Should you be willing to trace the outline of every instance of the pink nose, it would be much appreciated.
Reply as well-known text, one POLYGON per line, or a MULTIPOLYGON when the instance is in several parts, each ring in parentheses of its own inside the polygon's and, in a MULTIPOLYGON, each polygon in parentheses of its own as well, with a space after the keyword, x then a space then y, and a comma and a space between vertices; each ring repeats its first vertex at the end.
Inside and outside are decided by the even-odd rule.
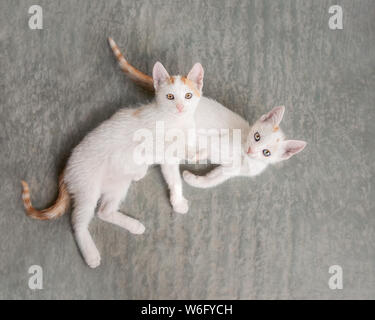
POLYGON ((184 108, 185 107, 181 104, 177 104, 176 107, 180 113, 181 111, 182 113, 182 111, 184 108))
POLYGON ((251 146, 250 148, 249 146, 247 153, 247 154, 251 154, 252 152, 251 146))

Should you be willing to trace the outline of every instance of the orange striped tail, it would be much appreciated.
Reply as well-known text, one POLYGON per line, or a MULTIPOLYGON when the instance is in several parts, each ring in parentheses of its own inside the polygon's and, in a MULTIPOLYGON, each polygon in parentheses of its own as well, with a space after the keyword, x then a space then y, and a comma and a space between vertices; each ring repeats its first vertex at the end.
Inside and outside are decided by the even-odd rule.
POLYGON ((58 197, 55 203, 50 207, 46 209, 42 210, 38 210, 33 207, 31 202, 29 186, 25 181, 21 181, 23 187, 22 198, 23 202, 27 215, 35 219, 42 220, 46 220, 55 219, 63 215, 67 210, 70 204, 70 197, 65 184, 63 180, 63 173, 59 180, 59 192, 58 197))
POLYGON ((118 61, 121 68, 133 81, 147 89, 151 91, 154 91, 153 79, 149 76, 140 71, 128 63, 128 62, 122 54, 114 40, 112 38, 108 38, 108 41, 111 48, 118 61))

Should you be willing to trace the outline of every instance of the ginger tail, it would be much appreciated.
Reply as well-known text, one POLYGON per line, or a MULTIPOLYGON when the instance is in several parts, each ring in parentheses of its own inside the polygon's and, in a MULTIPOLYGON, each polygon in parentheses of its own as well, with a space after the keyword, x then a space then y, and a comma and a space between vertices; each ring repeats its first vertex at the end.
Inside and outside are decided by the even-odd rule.
POLYGON ((122 70, 135 82, 148 90, 153 91, 154 91, 154 86, 152 77, 149 76, 140 71, 128 63, 128 62, 122 54, 114 40, 112 38, 108 38, 108 41, 113 52, 117 59, 122 70))
POLYGON ((30 192, 28 184, 24 181, 21 181, 23 187, 22 198, 23 202, 27 215, 35 219, 42 220, 46 220, 55 219, 63 215, 67 210, 70 204, 70 196, 68 192, 66 184, 64 183, 63 176, 64 173, 61 173, 59 180, 59 192, 58 197, 55 203, 50 207, 46 209, 42 210, 36 210, 32 205, 30 197, 30 192))

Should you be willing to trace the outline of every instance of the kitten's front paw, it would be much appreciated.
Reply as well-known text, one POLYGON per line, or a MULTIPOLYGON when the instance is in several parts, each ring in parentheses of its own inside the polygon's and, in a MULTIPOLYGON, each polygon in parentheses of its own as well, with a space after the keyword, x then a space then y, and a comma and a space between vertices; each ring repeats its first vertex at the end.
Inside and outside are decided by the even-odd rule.
POLYGON ((173 210, 178 213, 182 214, 186 214, 187 213, 189 208, 188 205, 188 201, 184 198, 177 199, 177 200, 172 197, 171 198, 171 203, 173 207, 173 210))
POLYGON ((129 232, 133 233, 134 234, 143 234, 145 230, 145 226, 140 222, 138 220, 134 219, 128 227, 129 232))

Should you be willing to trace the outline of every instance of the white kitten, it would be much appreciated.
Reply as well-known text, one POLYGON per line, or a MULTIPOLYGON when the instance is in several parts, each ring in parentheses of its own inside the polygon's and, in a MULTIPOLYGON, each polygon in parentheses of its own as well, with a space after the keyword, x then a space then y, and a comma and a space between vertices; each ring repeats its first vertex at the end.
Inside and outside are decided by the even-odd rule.
MULTIPOLYGON (((230 163, 223 165, 217 167, 204 176, 197 176, 188 171, 183 172, 184 180, 189 184, 195 187, 204 188, 214 187, 232 177, 237 176, 256 176, 263 172, 269 164, 276 163, 287 159, 303 150, 306 145, 306 141, 290 140, 285 140, 284 135, 279 127, 281 121, 285 110, 283 106, 273 108, 269 113, 261 116, 259 120, 248 130, 247 138, 242 146, 240 163, 230 163)), ((228 149, 233 150, 232 145, 228 149)))
MULTIPOLYGON (((134 132, 140 129, 149 130, 155 140, 155 123, 162 120, 166 129, 178 129, 186 131, 190 128, 194 128, 194 113, 200 98, 203 84, 203 68, 199 63, 194 65, 187 77, 170 76, 161 63, 157 62, 153 69, 153 83, 156 93, 155 101, 136 109, 123 109, 119 111, 87 135, 78 146, 74 149, 60 180, 59 196, 55 204, 50 208, 40 211, 33 208, 30 199, 29 189, 26 182, 22 182, 24 188, 23 195, 24 205, 28 215, 34 218, 43 220, 55 218, 61 215, 66 211, 71 199, 74 203, 72 215, 72 223, 77 243, 87 264, 93 268, 100 264, 100 255, 91 237, 88 227, 100 198, 100 203, 98 215, 102 220, 115 224, 137 234, 143 233, 145 229, 140 222, 117 211, 121 201, 125 196, 132 181, 141 179, 147 173, 148 163, 140 164, 134 161, 134 151, 140 143, 133 141, 134 132)), ((186 200, 180 196, 178 189, 171 189, 171 201, 177 211, 187 212, 187 205, 186 200)), ((154 155, 150 154, 152 160, 154 155)))

